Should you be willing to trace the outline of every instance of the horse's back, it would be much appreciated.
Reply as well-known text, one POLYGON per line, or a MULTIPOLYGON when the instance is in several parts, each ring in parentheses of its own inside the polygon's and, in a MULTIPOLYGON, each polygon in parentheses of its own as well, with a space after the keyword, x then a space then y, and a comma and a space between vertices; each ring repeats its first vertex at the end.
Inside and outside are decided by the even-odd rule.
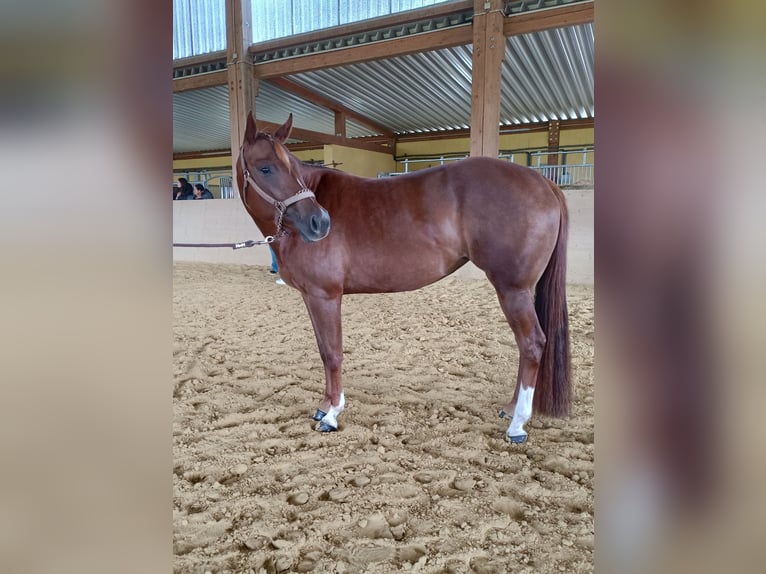
POLYGON ((326 245, 334 255, 333 261, 343 260, 345 292, 412 290, 437 280, 471 260, 491 277, 502 277, 505 282, 527 285, 539 278, 555 245, 561 210, 554 185, 532 169, 493 158, 475 157, 393 178, 366 179, 328 170, 316 196, 332 217, 333 229, 326 245))
POLYGON ((497 197, 505 203, 509 202, 526 204, 537 203, 541 208, 558 205, 556 195, 551 182, 536 171, 528 167, 491 157, 470 157, 447 167, 451 170, 451 179, 466 193, 485 200, 497 197))
POLYGON ((495 158, 478 156, 421 170, 382 181, 379 185, 406 207, 425 204, 437 208, 444 204, 451 206, 452 202, 458 202, 461 210, 486 215, 487 210, 501 214, 520 209, 528 213, 558 212, 561 201, 560 192, 552 182, 531 168, 495 158))
POLYGON ((332 170, 326 170, 324 189, 317 192, 321 204, 342 202, 342 211, 357 215, 357 211, 366 210, 365 216, 370 217, 380 214, 386 217, 395 212, 419 212, 439 213, 443 207, 450 209, 457 203, 461 209, 473 204, 481 211, 482 206, 499 207, 502 212, 510 209, 557 210, 559 205, 556 187, 553 183, 531 168, 495 158, 485 157, 470 157, 462 160, 416 171, 390 178, 370 179, 353 176, 332 170))

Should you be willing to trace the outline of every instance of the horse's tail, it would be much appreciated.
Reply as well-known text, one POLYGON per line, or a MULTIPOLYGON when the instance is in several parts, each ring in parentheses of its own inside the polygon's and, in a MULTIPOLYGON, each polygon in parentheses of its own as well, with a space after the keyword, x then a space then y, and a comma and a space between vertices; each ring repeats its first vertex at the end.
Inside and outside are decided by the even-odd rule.
POLYGON ((546 336, 546 342, 540 363, 534 397, 535 412, 554 417, 565 417, 569 415, 572 397, 568 314, 566 298, 566 261, 569 218, 565 198, 558 186, 551 184, 552 189, 557 196, 561 207, 560 225, 556 245, 546 268, 536 287, 535 300, 536 313, 541 327, 546 336))

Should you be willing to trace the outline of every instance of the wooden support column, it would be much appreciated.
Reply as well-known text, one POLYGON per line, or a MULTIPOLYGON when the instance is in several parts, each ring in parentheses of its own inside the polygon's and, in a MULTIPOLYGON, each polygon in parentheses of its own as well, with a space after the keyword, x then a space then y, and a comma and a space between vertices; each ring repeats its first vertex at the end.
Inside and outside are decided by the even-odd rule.
POLYGON ((248 112, 255 112, 255 97, 257 93, 257 84, 253 72, 253 67, 248 54, 248 48, 251 42, 251 4, 249 0, 226 0, 227 65, 230 113, 232 166, 235 165, 244 137, 248 112))
POLYGON ((550 120, 548 126, 548 147, 547 151, 549 152, 547 159, 547 165, 558 165, 559 156, 558 153, 550 153, 559 151, 559 142, 560 124, 558 120, 550 120))
POLYGON ((339 137, 346 138, 346 114, 342 111, 335 111, 334 115, 335 131, 335 135, 339 137))
POLYGON ((470 156, 486 156, 497 157, 499 149, 500 91, 501 68, 505 51, 505 37, 503 31, 504 20, 502 0, 475 0, 474 5, 473 32, 471 134, 470 156))

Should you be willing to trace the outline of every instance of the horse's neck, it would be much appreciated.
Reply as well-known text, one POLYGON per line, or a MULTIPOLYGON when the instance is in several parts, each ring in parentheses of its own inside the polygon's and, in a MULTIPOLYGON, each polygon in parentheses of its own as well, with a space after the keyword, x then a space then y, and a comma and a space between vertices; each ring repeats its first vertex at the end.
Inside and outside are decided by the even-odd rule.
POLYGON ((338 189, 347 188, 355 180, 357 188, 366 179, 331 168, 301 164, 301 175, 308 188, 315 192, 321 189, 338 189))
POLYGON ((309 189, 316 191, 321 185, 323 180, 335 173, 336 173, 336 170, 332 170, 328 168, 303 164, 300 165, 300 172, 301 176, 309 189))

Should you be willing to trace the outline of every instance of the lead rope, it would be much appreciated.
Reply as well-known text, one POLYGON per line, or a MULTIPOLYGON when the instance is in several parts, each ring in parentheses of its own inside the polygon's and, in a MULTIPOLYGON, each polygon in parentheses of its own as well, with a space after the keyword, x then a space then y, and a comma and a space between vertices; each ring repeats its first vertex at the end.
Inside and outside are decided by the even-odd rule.
POLYGON ((234 250, 262 245, 266 245, 274 242, 277 238, 274 236, 268 236, 261 240, 248 240, 243 242, 233 243, 172 243, 173 247, 201 247, 205 248, 210 247, 230 247, 234 250))

